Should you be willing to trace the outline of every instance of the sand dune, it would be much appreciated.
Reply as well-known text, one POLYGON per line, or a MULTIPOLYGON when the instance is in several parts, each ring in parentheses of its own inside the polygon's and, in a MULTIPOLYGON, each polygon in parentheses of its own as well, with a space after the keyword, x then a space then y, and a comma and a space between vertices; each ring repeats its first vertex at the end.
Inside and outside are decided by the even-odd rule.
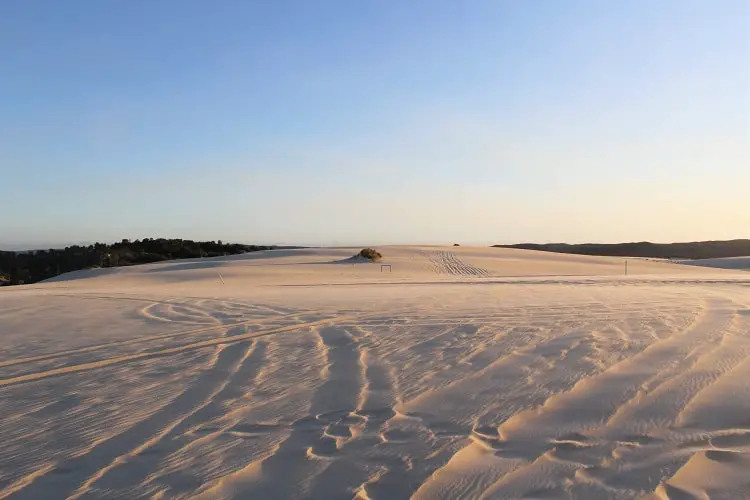
POLYGON ((379 247, 391 272, 377 264, 347 261, 359 248, 289 250, 70 273, 41 284, 0 289, 0 499, 93 498, 283 498, 346 499, 635 498, 750 498, 750 278, 746 272, 634 259, 622 259, 468 247, 379 247))

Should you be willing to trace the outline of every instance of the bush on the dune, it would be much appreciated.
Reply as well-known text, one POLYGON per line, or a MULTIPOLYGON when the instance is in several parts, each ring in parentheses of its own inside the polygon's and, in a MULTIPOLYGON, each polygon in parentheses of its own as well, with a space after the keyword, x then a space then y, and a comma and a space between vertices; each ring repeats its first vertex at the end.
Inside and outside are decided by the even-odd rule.
POLYGON ((357 256, 358 257, 368 259, 374 262, 382 258, 382 254, 376 250, 372 248, 366 248, 361 250, 357 256))

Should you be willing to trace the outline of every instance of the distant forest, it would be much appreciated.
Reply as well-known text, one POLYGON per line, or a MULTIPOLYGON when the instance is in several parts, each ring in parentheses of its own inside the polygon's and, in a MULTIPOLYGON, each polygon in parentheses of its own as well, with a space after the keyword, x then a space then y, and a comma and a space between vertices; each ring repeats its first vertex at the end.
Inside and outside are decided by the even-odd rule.
POLYGON ((493 245, 496 247, 535 250, 560 253, 602 256, 637 257, 672 259, 699 259, 750 256, 750 240, 746 239, 725 241, 710 241, 662 244, 647 242, 642 242, 611 244, 565 244, 561 243, 545 244, 534 244, 530 243, 511 245, 493 245))
POLYGON ((83 269, 125 266, 157 262, 168 260, 220 256, 280 248, 275 246, 261 246, 237 244, 225 244, 221 240, 201 242, 179 239, 146 238, 132 241, 124 239, 120 242, 112 244, 98 243, 86 246, 70 246, 63 249, 37 250, 20 252, 0 251, 0 285, 11 285, 35 283, 64 273, 83 269))

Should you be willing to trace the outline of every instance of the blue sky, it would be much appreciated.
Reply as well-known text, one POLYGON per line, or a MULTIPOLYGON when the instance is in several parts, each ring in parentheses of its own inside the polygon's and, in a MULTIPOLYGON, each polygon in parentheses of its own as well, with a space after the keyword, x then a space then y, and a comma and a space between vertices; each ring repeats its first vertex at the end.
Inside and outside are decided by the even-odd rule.
POLYGON ((745 0, 677 0, 602 2, 594 0, 436 1, 152 1, 106 2, 70 0, 63 2, 0 2, 0 174, 2 181, 0 247, 163 236, 261 243, 320 244, 569 242, 642 240, 665 241, 750 237, 750 4, 745 0))

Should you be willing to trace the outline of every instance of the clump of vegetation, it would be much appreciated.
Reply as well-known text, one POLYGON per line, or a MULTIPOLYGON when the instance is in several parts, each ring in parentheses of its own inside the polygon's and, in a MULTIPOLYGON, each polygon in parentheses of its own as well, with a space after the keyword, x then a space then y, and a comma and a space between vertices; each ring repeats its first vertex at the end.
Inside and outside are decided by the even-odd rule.
POLYGON ((457 247, 461 246, 459 245, 461 244, 456 243, 452 246, 457 247))
POLYGON ((381 253, 376 250, 372 248, 365 248, 359 252, 359 253, 356 257, 362 258, 370 260, 374 262, 379 260, 383 257, 381 253))

